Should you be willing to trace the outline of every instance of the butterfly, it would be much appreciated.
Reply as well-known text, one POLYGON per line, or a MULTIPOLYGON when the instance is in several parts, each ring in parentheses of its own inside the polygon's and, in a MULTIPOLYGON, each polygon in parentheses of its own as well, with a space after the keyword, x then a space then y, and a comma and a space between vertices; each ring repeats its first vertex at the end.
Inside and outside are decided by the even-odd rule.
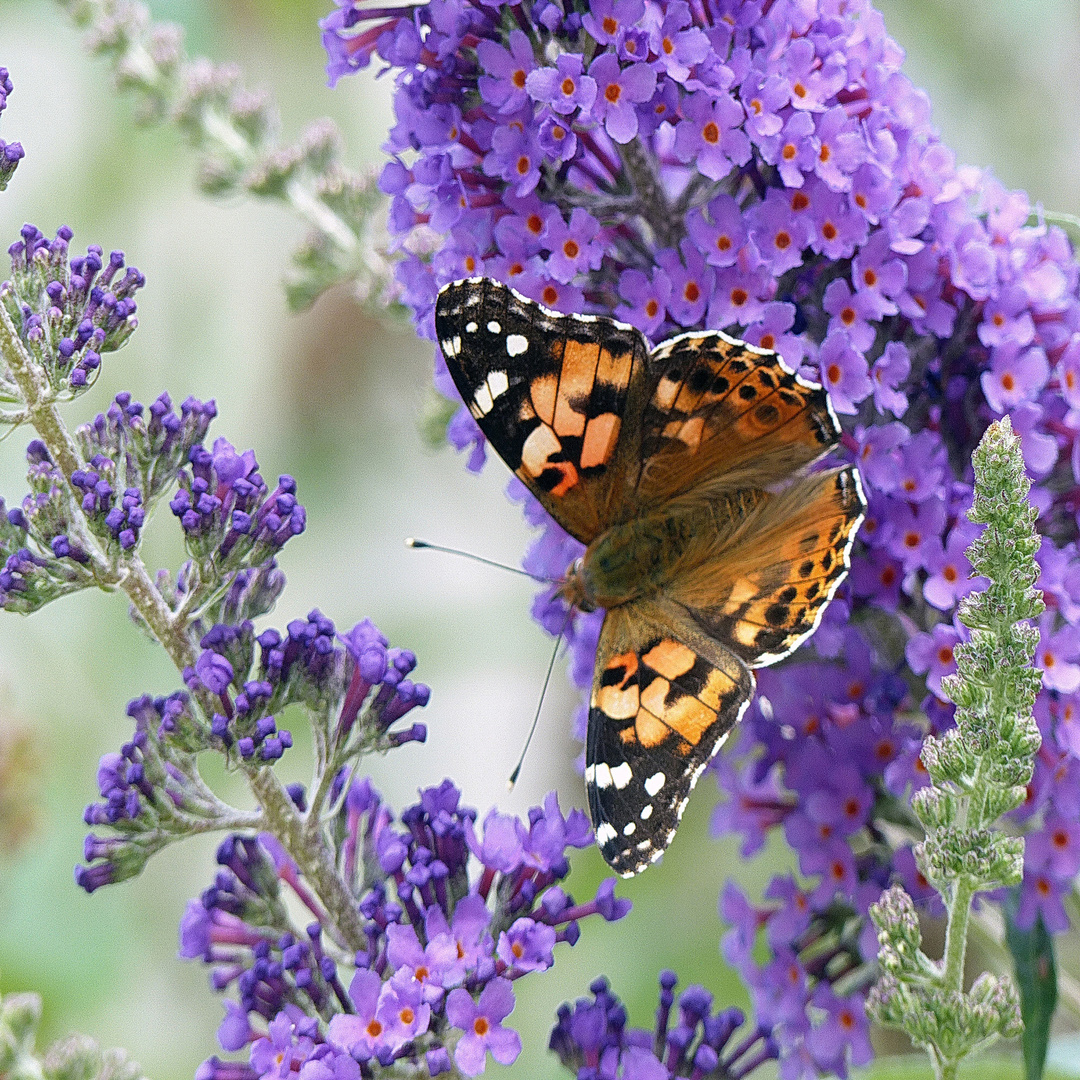
POLYGON ((794 374, 777 354, 712 330, 683 333, 651 348, 639 330, 606 317, 555 313, 487 277, 446 284, 437 296, 435 331, 453 380, 488 441, 560 525, 587 548, 557 589, 565 601, 584 611, 605 609, 590 700, 584 777, 597 842, 606 861, 622 876, 634 875, 661 856, 672 839, 695 782, 748 706, 755 689, 754 669, 780 661, 812 634, 848 570, 850 552, 866 506, 857 472, 852 466, 808 473, 805 467, 832 450, 841 430, 824 388, 794 374))

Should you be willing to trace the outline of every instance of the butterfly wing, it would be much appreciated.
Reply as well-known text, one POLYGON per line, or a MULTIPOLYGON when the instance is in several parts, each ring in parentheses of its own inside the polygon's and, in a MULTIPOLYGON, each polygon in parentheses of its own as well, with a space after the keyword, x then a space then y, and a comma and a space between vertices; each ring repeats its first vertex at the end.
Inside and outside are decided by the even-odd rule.
POLYGON ((802 378, 789 369, 777 353, 755 347, 718 332, 684 334, 661 343, 650 355, 651 389, 644 412, 641 453, 645 462, 635 492, 641 506, 657 505, 690 490, 696 494, 767 487, 789 477, 830 450, 839 440, 841 429, 823 388, 802 378))
POLYGON ((640 601, 609 610, 601 631, 590 706, 586 752, 586 789, 598 845, 606 861, 622 876, 635 875, 660 856, 671 842, 694 784, 748 705, 754 690, 754 676, 735 654, 702 631, 681 607, 662 599, 640 601))
POLYGON ((853 542, 865 514, 866 505, 856 469, 847 467, 801 477, 778 493, 761 492, 756 503, 746 499, 747 517, 689 570, 676 575, 665 588, 664 595, 688 611, 705 632, 723 642, 750 667, 767 666, 785 657, 815 631, 826 607, 847 574, 853 542))
POLYGON ((856 471, 850 468, 804 476, 801 470, 836 446, 842 431, 824 389, 794 374, 776 353, 743 343, 718 332, 685 334, 662 343, 650 354, 651 387, 642 425, 642 466, 635 493, 640 507, 711 503, 724 521, 713 533, 697 537, 665 587, 664 594, 684 608, 708 634, 722 641, 752 667, 765 666, 785 657, 812 633, 847 572, 851 547, 867 508, 856 471))
POLYGON ((451 375, 469 409, 493 447, 567 531, 586 544, 608 527, 640 469, 640 424, 627 421, 642 414, 646 393, 646 341, 635 328, 607 319, 557 314, 490 279, 476 278, 449 284, 439 292, 435 316, 436 332, 451 375))

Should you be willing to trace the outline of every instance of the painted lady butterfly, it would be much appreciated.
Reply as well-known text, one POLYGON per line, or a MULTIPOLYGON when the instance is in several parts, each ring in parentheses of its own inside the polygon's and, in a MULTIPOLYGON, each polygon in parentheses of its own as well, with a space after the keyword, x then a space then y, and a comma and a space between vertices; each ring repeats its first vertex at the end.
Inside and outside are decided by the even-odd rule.
POLYGON ((492 279, 474 278, 446 285, 437 296, 436 334, 456 385, 488 440, 564 529, 588 547, 560 587, 561 596, 582 610, 605 609, 590 704, 585 775, 591 816, 602 855, 620 875, 634 875, 661 855, 671 840, 695 782, 750 702, 756 684, 751 670, 784 658, 812 633, 849 567, 849 553, 866 508, 857 473, 850 467, 806 474, 805 467, 835 447, 841 431, 824 389, 793 374, 777 354, 714 331, 683 333, 650 349, 640 331, 608 318, 553 313, 492 279))

